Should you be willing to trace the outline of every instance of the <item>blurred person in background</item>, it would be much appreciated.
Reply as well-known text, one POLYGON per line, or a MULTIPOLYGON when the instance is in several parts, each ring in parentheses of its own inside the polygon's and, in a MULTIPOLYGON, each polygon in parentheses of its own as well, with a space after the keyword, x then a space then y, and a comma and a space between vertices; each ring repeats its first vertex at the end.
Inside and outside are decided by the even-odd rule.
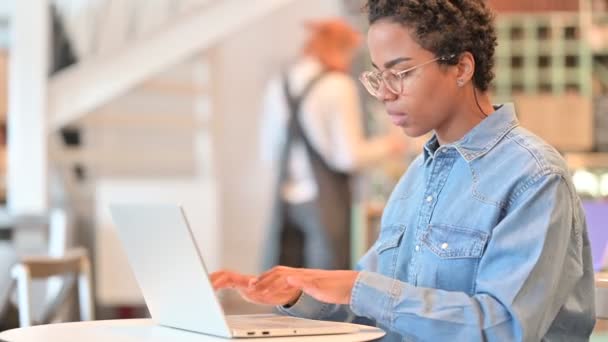
POLYGON ((368 0, 370 27, 367 38, 374 70, 363 73, 360 78, 368 91, 382 102, 393 122, 409 136, 421 136, 433 130, 434 136, 425 144, 423 153, 412 163, 393 191, 384 211, 379 237, 353 270, 328 270, 276 267, 257 277, 226 271, 214 272, 211 277, 215 288, 234 287, 249 301, 273 305, 284 314, 319 320, 351 321, 377 325, 386 331, 385 341, 588 341, 595 323, 594 276, 585 217, 565 161, 555 149, 519 125, 513 104, 492 105, 488 90, 492 80, 496 39, 492 13, 483 0, 368 0))
POLYGON ((307 267, 323 269, 342 269, 350 267, 350 225, 351 193, 349 179, 353 172, 390 156, 404 155, 405 147, 403 137, 394 134, 368 139, 364 136, 363 121, 356 82, 347 74, 361 41, 360 34, 344 21, 336 18, 306 23, 310 34, 299 59, 269 83, 265 96, 262 127, 262 158, 276 165, 278 173, 272 216, 269 229, 269 239, 264 262, 266 268, 280 264, 295 267, 307 267))

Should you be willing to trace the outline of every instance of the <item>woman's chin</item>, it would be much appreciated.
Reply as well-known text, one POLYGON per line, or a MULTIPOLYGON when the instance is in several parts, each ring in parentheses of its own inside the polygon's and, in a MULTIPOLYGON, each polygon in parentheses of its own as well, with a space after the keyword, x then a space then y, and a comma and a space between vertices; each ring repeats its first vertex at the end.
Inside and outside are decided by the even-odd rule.
POLYGON ((425 135, 429 131, 415 126, 405 126, 401 127, 402 130, 408 137, 415 138, 425 135))

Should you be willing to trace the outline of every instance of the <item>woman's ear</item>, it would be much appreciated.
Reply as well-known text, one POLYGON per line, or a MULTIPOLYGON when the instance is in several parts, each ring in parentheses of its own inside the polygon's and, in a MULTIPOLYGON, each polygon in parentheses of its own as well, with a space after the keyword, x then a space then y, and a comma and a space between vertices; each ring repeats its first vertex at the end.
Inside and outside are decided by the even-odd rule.
POLYGON ((457 85, 460 87, 464 86, 467 83, 473 78, 475 69, 475 60, 473 55, 469 52, 465 52, 459 56, 459 60, 457 66, 457 85))

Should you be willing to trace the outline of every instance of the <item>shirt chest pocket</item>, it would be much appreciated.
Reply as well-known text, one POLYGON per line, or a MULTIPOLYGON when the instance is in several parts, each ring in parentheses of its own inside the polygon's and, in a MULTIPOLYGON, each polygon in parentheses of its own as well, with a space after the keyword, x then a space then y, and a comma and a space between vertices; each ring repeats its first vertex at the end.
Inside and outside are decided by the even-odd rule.
POLYGON ((431 225, 422 238, 425 249, 421 263, 421 270, 417 282, 419 286, 432 287, 452 291, 460 291, 470 294, 474 292, 478 265, 488 239, 487 233, 472 229, 448 225, 431 225))
POLYGON ((377 254, 378 260, 378 265, 377 265, 379 273, 389 276, 394 276, 396 265, 399 255, 400 247, 406 227, 403 225, 390 225, 383 228, 382 229, 374 248, 377 254))

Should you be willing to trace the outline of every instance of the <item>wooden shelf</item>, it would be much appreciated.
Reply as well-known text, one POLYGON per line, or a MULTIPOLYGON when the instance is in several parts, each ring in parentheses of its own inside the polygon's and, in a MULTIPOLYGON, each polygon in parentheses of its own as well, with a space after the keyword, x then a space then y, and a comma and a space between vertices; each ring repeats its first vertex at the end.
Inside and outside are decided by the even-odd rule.
POLYGON ((534 14, 526 13, 512 14, 498 16, 496 21, 498 45, 496 53, 496 70, 495 93, 497 102, 511 101, 514 95, 522 92, 531 95, 541 92, 561 96, 567 90, 576 92, 584 96, 591 96, 591 70, 592 54, 582 33, 583 29, 579 21, 579 16, 575 13, 539 13, 534 14))

